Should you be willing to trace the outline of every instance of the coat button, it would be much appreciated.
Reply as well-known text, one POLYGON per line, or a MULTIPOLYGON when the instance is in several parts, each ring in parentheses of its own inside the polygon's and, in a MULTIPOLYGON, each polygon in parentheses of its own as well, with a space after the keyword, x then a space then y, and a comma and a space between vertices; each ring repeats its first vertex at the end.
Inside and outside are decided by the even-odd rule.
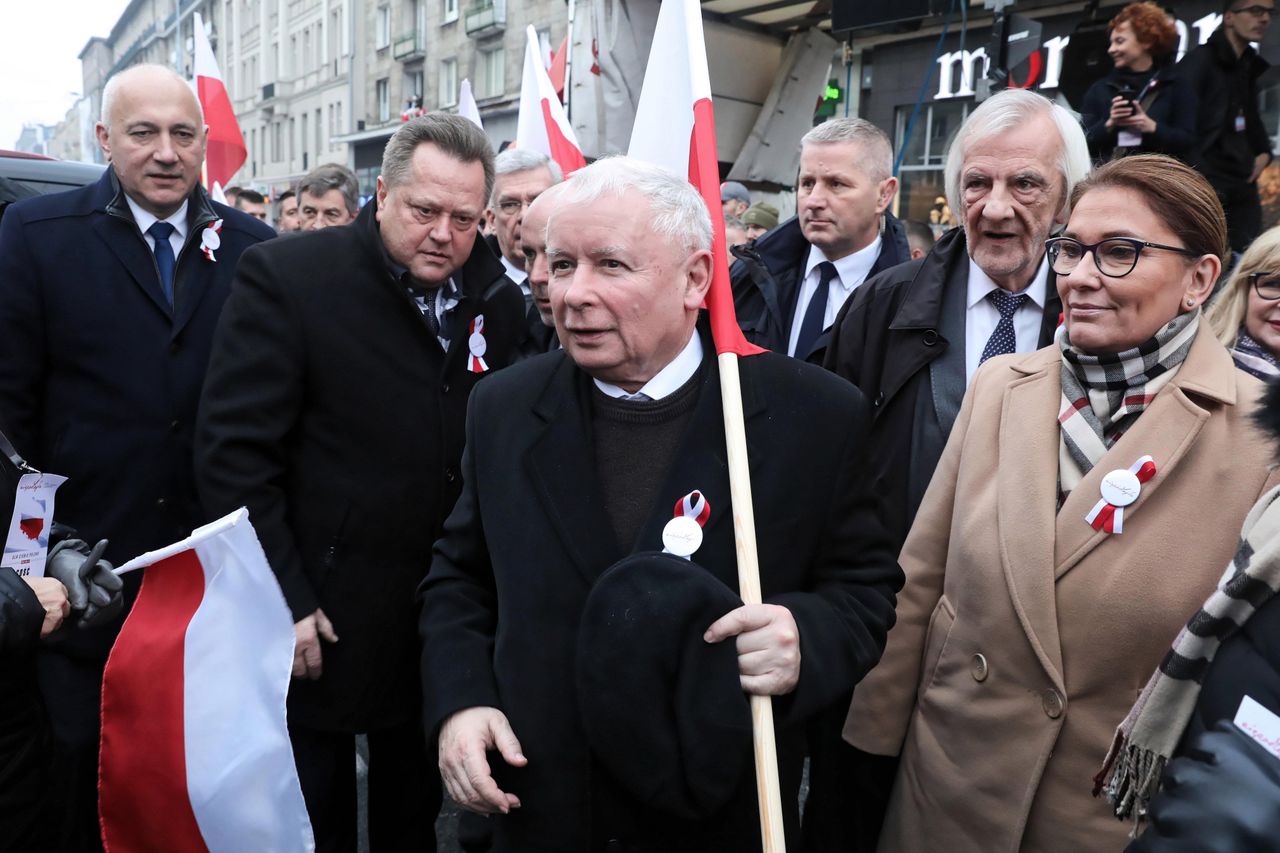
POLYGON ((457 476, 453 468, 449 468, 445 470, 445 476, 446 482, 451 484, 455 482, 457 478, 457 476))
POLYGON ((1047 716, 1052 719, 1058 719, 1062 715, 1065 705, 1064 697, 1054 688, 1050 688, 1045 690, 1042 696, 1042 707, 1047 716))
POLYGON ((162 497, 156 501, 156 506, 159 508, 164 508, 167 503, 166 498, 162 497))
POLYGON ((449 383, 443 383, 441 389, 442 394, 446 394, 447 395, 450 391, 450 387, 449 383))
POLYGON ((922 338, 925 345, 931 347, 937 344, 939 338, 936 330, 930 329, 925 331, 922 338))
POLYGON ((980 682, 985 681, 989 673, 989 669, 987 659, 981 653, 973 655, 971 663, 971 674, 975 681, 980 682))
POLYGON ((880 391, 873 402, 873 407, 879 408, 884 402, 884 393, 880 391))

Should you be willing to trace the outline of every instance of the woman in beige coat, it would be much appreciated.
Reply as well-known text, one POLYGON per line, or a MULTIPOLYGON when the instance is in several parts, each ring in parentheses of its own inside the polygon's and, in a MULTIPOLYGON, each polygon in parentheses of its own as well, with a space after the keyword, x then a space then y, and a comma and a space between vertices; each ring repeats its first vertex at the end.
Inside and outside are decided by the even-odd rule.
POLYGON ((1120 851, 1132 827, 1116 820, 1103 800, 1092 798, 1093 778, 1117 728, 1190 612, 1205 600, 1235 548, 1240 523, 1269 480, 1270 448, 1249 420, 1262 385, 1239 370, 1199 315, 1228 251, 1223 212, 1210 186, 1188 166, 1157 154, 1112 161, 1075 188, 1067 230, 1047 246, 1065 311, 1066 335, 1039 352, 994 358, 977 373, 900 558, 907 580, 882 662, 857 686, 844 735, 860 751, 900 758, 878 849, 883 853, 1011 853, 1015 851, 1120 851))

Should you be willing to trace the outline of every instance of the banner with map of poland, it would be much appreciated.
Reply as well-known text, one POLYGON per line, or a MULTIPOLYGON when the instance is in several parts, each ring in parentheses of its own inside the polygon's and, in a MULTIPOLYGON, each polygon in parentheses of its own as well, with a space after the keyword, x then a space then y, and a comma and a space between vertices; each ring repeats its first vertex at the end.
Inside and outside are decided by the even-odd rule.
POLYGON ((193 85, 202 108, 208 132, 204 185, 218 201, 224 201, 223 190, 247 159, 247 149, 200 15, 196 12, 193 16, 194 28, 194 76, 193 85))
POLYGON ((709 211, 713 228, 713 276, 706 300, 717 352, 749 356, 764 350, 746 341, 736 320, 729 274, 728 254, 720 192, 720 182, 712 100, 700 5, 696 0, 668 0, 661 5, 627 155, 665 168, 678 175, 685 175, 703 197, 709 211))
POLYGON ((517 148, 533 150, 548 156, 558 164, 566 177, 585 165, 585 160, 562 104, 547 74, 535 29, 531 24, 527 29, 527 40, 515 145, 517 148))
POLYGON ((293 619, 248 518, 248 510, 242 509, 197 530, 185 540, 125 563, 117 573, 146 568, 139 595, 109 655, 102 688, 99 794, 102 840, 107 853, 275 851, 281 853, 314 851, 314 839, 301 791, 286 724, 286 697, 290 683, 294 645, 293 619))

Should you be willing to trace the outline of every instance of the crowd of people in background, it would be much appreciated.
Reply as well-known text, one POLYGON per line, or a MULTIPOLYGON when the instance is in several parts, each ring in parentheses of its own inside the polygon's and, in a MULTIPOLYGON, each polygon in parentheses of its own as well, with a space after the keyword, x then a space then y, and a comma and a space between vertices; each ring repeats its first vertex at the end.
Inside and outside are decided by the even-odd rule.
POLYGON ((685 178, 625 157, 604 158, 566 177, 552 158, 524 149, 498 152, 469 120, 416 108, 388 142, 371 199, 348 167, 324 163, 277 197, 229 186, 221 204, 197 183, 205 148, 201 108, 182 78, 161 66, 133 66, 108 82, 96 135, 111 165, 94 186, 12 204, 0 220, 0 423, 5 438, 38 468, 71 477, 58 498, 57 558, 38 584, 0 569, 0 850, 97 851, 97 749, 103 661, 139 589, 136 574, 117 581, 110 565, 178 540, 206 521, 245 505, 296 624, 288 732, 318 851, 357 849, 356 735, 367 737, 369 842, 373 851, 436 849, 434 821, 445 795, 468 811, 459 834, 467 851, 748 851, 760 848, 747 695, 773 696, 788 843, 803 851, 1265 851, 1280 839, 1280 760, 1232 722, 1247 701, 1280 716, 1280 228, 1262 231, 1257 178, 1273 157, 1257 104, 1258 53, 1275 0, 1229 0, 1220 29, 1176 63, 1173 19, 1153 2, 1128 4, 1109 23, 1111 70, 1088 90, 1078 115, 1030 90, 1001 90, 972 109, 946 149, 944 203, 960 223, 952 229, 893 215, 898 186, 889 136, 861 117, 827 119, 799 140, 794 216, 735 180, 720 185, 736 323, 759 354, 741 362, 764 604, 739 600, 716 346, 703 305, 715 274, 713 218, 685 178), (702 531, 688 554, 666 540, 673 507, 702 531))

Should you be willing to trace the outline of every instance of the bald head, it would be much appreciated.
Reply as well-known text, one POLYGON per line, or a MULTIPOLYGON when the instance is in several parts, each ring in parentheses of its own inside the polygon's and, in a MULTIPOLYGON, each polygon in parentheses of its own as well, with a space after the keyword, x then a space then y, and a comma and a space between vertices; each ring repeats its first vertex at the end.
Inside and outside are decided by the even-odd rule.
POLYGON ((524 260, 524 268, 528 276, 527 280, 542 322, 549 327, 554 327, 548 290, 550 272, 546 254, 546 237, 547 225, 566 184, 558 183, 547 188, 536 197, 524 213, 521 229, 521 241, 524 260))
POLYGON ((98 142, 125 194, 143 209, 160 219, 167 218, 177 211, 191 194, 199 178, 205 154, 206 134, 201 108, 195 95, 185 80, 168 68, 156 64, 129 67, 109 80, 103 92, 102 119, 95 128, 98 142))

